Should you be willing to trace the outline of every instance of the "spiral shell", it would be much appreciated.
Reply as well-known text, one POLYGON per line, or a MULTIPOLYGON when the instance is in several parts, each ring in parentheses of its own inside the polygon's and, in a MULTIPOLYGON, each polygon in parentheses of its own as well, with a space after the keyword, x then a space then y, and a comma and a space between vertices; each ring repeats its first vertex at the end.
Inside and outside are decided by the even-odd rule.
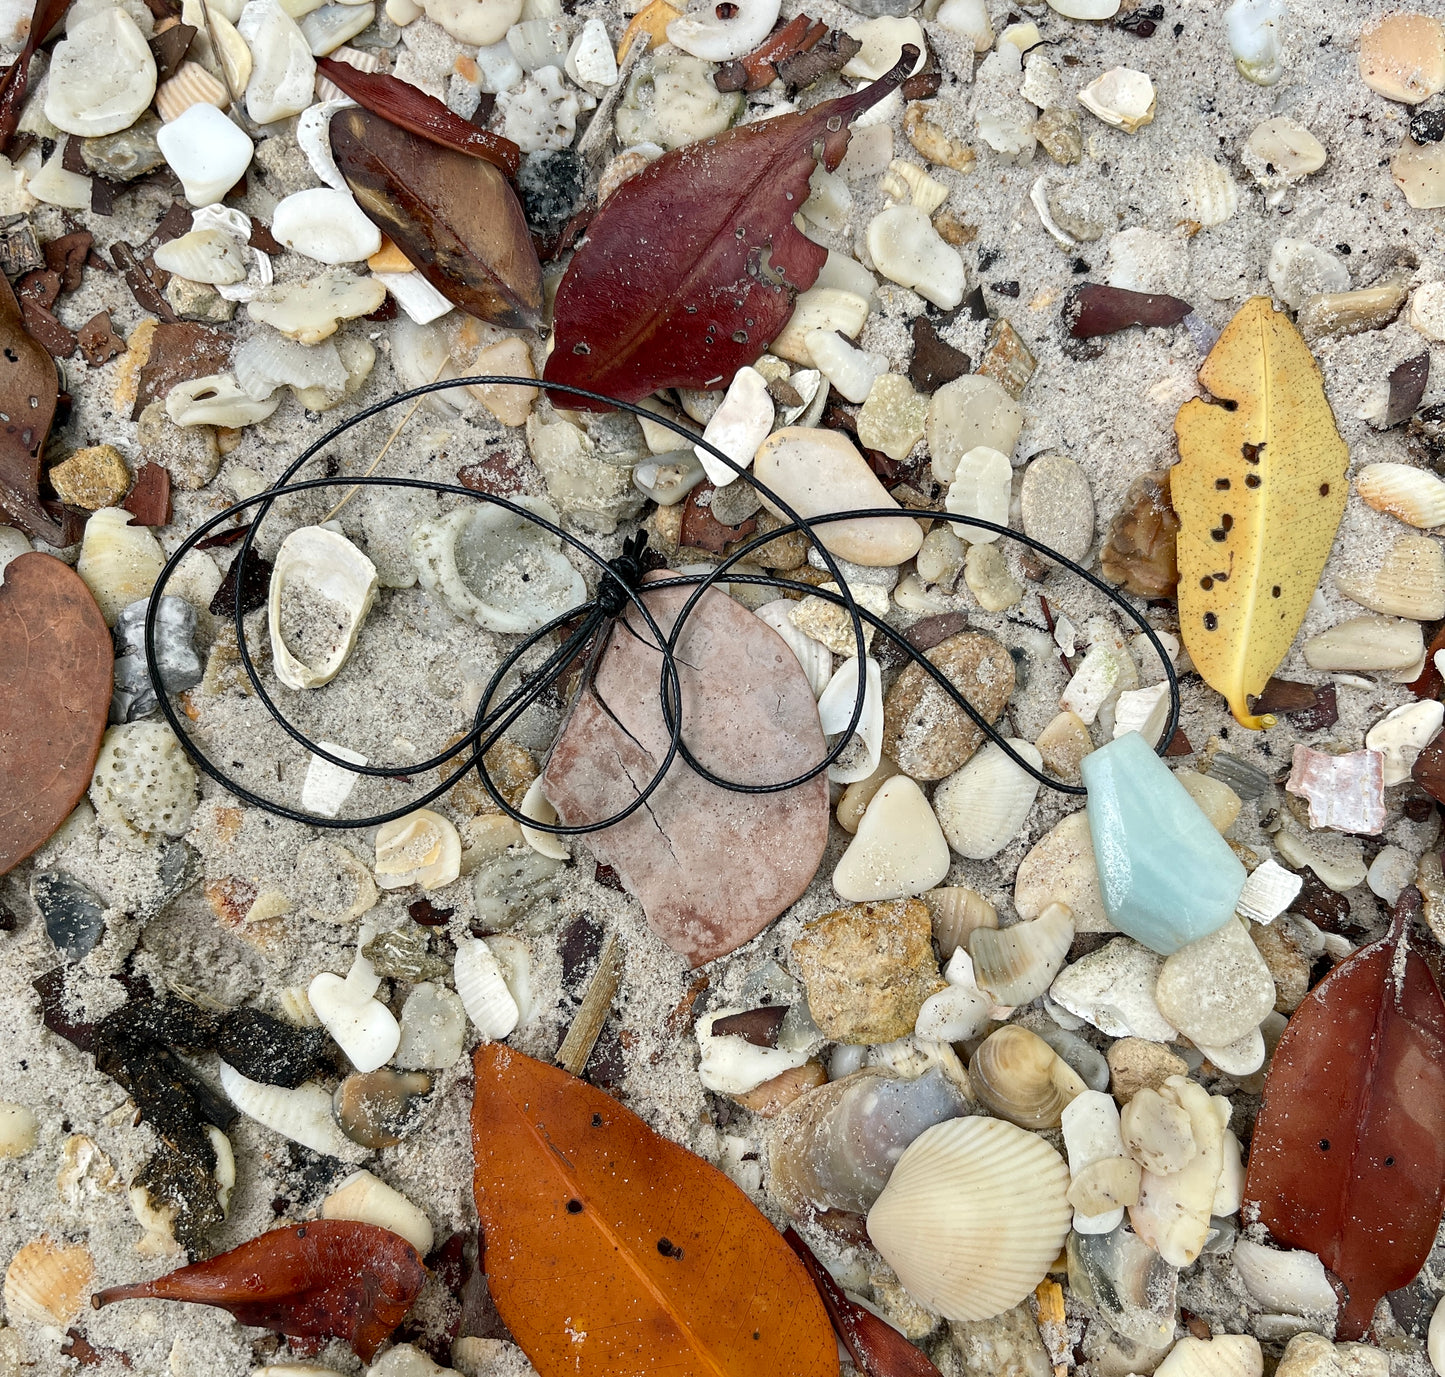
POLYGON ((1024 1128, 1058 1127, 1063 1109, 1088 1088, 1073 1070, 1038 1035, 1012 1023, 996 1030, 979 1046, 969 1064, 969 1074, 975 1097, 996 1115, 1024 1128))
POLYGON ((374 601, 378 584, 377 569, 362 551, 338 533, 318 526, 300 527, 285 538, 277 554, 269 589, 269 625, 276 677, 288 687, 301 690, 322 686, 335 678, 351 654, 359 629, 374 601), (296 654, 287 642, 297 638, 296 654))
POLYGON ((1065 904, 1051 903, 1037 918, 1004 928, 978 928, 969 935, 968 948, 974 964, 977 983, 1001 1005, 1016 1006, 1029 1003, 1047 990, 1062 966, 1074 937, 1074 926, 1070 910, 1065 904))
POLYGON ((19 1317, 63 1329, 75 1320, 92 1285, 95 1269, 91 1252, 84 1246, 63 1247, 46 1234, 22 1247, 11 1260, 4 1277, 3 1293, 8 1317, 12 1320, 19 1317))
POLYGON ((1445 482, 1422 469, 1399 463, 1374 463, 1365 466, 1356 477, 1356 490, 1363 501, 1376 510, 1388 513, 1417 528, 1430 529, 1445 525, 1445 482))
POLYGON ((1066 1199, 1069 1174, 1059 1154, 1039 1137, 1001 1120, 972 1116, 936 1125, 919 1136, 904 1153, 867 1218, 869 1238, 917 1301, 951 1320, 978 1321, 997 1315, 1022 1301, 1049 1270, 1068 1233, 1072 1211, 1066 1199))

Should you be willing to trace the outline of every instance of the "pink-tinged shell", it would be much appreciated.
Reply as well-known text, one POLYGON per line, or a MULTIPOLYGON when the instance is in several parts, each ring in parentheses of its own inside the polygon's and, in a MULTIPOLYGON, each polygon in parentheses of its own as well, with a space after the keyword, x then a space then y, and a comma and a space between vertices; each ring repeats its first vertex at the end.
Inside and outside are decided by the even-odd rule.
POLYGON ((1362 750, 1334 756, 1296 744, 1287 790, 1306 799, 1309 803, 1310 825, 1313 829, 1328 828, 1342 832, 1370 835, 1381 833, 1385 824, 1383 757, 1378 751, 1362 750))

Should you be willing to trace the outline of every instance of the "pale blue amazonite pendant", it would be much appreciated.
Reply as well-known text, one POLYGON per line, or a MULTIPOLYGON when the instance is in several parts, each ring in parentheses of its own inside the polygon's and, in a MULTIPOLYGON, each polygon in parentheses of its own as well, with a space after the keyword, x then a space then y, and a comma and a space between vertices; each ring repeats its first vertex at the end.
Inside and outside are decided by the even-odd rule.
POLYGON ((1083 758, 1081 769, 1088 794, 1087 812, 1102 895, 1107 915, 1117 928, 1156 952, 1167 955, 1219 929, 1231 917, 1246 878, 1243 866, 1185 789, 1137 732, 1129 732, 1083 758))

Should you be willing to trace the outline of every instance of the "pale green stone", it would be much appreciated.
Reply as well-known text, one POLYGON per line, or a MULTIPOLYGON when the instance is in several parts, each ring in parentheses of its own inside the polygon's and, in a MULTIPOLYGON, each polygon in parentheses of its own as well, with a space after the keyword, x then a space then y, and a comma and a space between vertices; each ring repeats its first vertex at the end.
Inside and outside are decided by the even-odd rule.
POLYGON ((1243 866, 1188 793, 1139 734, 1131 731, 1085 757, 1081 767, 1088 794, 1087 811, 1101 891, 1107 913, 1114 926, 1164 956, 1219 929, 1231 917, 1246 877, 1243 866))

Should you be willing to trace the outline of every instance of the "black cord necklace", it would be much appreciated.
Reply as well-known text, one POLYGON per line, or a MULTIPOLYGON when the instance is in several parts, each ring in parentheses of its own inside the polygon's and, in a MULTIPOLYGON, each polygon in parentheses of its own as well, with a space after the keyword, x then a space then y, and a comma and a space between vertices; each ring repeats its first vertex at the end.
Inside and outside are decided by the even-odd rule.
MULTIPOLYGON (((221 510, 190 533, 167 562, 153 590, 144 624, 147 667, 163 714, 197 767, 240 799, 285 819, 333 829, 366 829, 403 817, 449 791, 467 771, 475 769, 493 803, 508 817, 535 830, 566 836, 598 831, 617 824, 642 807, 679 756, 698 776, 727 791, 757 794, 781 792, 805 783, 833 765, 848 747, 866 706, 866 675, 859 673, 851 720, 824 757, 799 776, 771 783, 749 784, 725 778, 699 763, 685 740, 676 646, 699 601, 719 582, 755 584, 815 596, 843 608, 849 615, 855 647, 863 646, 865 622, 925 672, 995 745, 1036 781, 1063 794, 1086 795, 1085 787, 1053 778, 1024 759, 930 660, 880 617, 861 607, 816 529, 835 521, 908 514, 898 507, 848 511, 803 518, 749 471, 674 419, 579 387, 548 383, 545 390, 595 400, 664 426, 733 470, 789 523, 748 540, 706 573, 649 578, 645 534, 629 537, 620 556, 610 561, 556 523, 504 497, 432 480, 374 475, 296 480, 294 475, 327 446, 360 423, 399 404, 442 390, 475 385, 519 385, 514 375, 479 375, 431 382, 373 404, 334 427, 303 451, 269 489, 221 510), (292 739, 319 759, 361 776, 390 777, 438 768, 470 751, 462 770, 395 810, 361 818, 322 818, 264 798, 223 771, 195 742, 161 684, 155 635, 161 596, 184 556, 225 521, 256 511, 234 557, 243 570, 259 529, 278 498, 314 489, 376 487, 417 489, 492 504, 543 529, 598 570, 596 596, 522 637, 503 659, 483 691, 470 730, 449 748, 422 762, 363 764, 334 755, 290 723, 265 689, 248 647, 239 585, 233 615, 239 655, 251 687, 271 717, 292 739), (631 608, 661 658, 659 699, 670 743, 651 780, 624 809, 600 821, 572 826, 537 821, 508 803, 489 774, 483 756, 593 641, 631 608), (728 572, 759 548, 796 531, 810 541, 840 592, 771 574, 728 572), (647 605, 644 592, 679 588, 693 589, 666 634, 647 605), (563 640, 524 682, 496 699, 514 666, 555 633, 569 627, 563 640)), ((982 519, 929 510, 928 519, 987 530, 1047 557, 1103 594, 1136 624, 1157 653, 1168 682, 1171 708, 1157 748, 1160 753, 1173 738, 1181 708, 1178 679, 1167 650, 1143 615, 1118 589, 1035 538, 982 519)))

